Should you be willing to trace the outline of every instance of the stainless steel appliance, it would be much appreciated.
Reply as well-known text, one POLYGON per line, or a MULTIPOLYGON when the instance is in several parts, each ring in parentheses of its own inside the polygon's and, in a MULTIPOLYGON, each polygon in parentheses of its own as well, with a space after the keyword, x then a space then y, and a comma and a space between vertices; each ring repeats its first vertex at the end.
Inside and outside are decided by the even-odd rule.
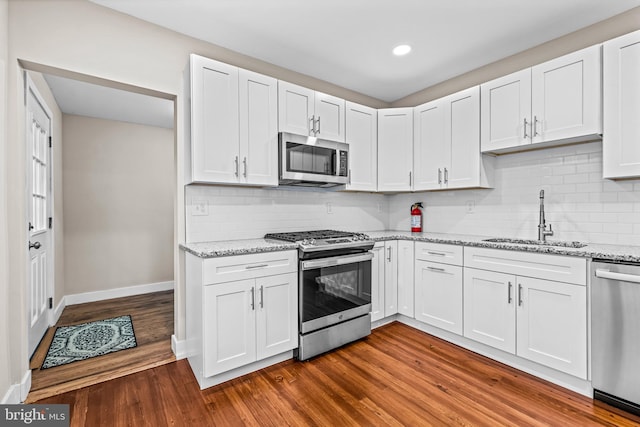
POLYGON ((336 186, 345 185, 348 181, 348 144, 324 140, 314 137, 281 132, 279 136, 279 184, 284 185, 328 188, 336 186))
POLYGON ((299 243, 299 347, 296 353, 297 359, 304 360, 364 337, 371 333, 371 266, 373 242, 364 234, 327 230, 315 230, 317 231, 267 234, 265 238, 299 243))
POLYGON ((634 413, 640 415, 640 264, 628 263, 614 263, 610 261, 596 259, 591 263, 592 279, 591 287, 592 307, 592 382, 595 398, 634 413))

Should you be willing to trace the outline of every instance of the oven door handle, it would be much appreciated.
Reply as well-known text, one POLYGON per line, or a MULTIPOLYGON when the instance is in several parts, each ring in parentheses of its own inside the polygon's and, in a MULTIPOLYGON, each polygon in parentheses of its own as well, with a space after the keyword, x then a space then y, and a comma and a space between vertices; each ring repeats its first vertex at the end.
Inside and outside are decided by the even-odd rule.
POLYGON ((301 269, 304 271, 314 269, 342 265, 357 263, 371 260, 375 255, 371 252, 366 252, 368 253, 343 256, 339 256, 319 259, 313 260, 302 261, 301 269))

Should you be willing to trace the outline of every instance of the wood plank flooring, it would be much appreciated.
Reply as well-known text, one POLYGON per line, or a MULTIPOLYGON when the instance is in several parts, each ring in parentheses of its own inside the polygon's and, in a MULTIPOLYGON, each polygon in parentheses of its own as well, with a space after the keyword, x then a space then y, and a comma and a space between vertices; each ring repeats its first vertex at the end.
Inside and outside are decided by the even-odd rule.
POLYGON ((174 329, 173 322, 173 291, 160 292, 69 306, 65 308, 57 324, 49 329, 33 356, 30 365, 32 372, 32 386, 26 402, 33 401, 120 377, 175 361, 171 348, 171 335, 174 329), (43 362, 57 326, 78 324, 120 316, 131 315, 137 343, 135 348, 125 350, 44 370, 39 369, 43 362))
POLYGON ((71 405, 71 426, 238 426, 242 425, 261 426, 551 426, 640 426, 640 418, 592 400, 483 357, 399 323, 393 323, 377 329, 367 338, 306 362, 290 360, 211 388, 200 391, 186 359, 43 400, 38 403, 62 403, 71 405))

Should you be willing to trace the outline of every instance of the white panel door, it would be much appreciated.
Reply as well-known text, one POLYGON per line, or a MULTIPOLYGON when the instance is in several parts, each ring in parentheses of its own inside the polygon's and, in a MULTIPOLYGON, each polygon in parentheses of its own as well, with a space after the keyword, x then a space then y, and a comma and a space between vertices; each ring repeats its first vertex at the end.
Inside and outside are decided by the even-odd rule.
POLYGON ((204 376, 209 377, 256 361, 256 298, 255 279, 245 280, 205 286, 204 292, 203 337, 204 376))
POLYGON ((346 102, 346 136, 345 140, 349 145, 349 182, 347 185, 347 190, 365 191, 376 191, 377 187, 377 110, 375 109, 350 102, 346 102))
POLYGON ((415 274, 416 297, 415 306, 415 319, 428 324, 461 335, 463 331, 463 276, 462 267, 423 261, 416 261, 415 274))
POLYGON ((257 359, 260 360, 298 347, 298 277, 296 273, 290 273, 281 275, 271 276, 256 279, 256 307, 257 317, 256 321, 257 359))
POLYGON ((318 92, 315 92, 315 107, 314 112, 315 118, 315 136, 325 139, 341 142, 345 142, 345 100, 337 97, 318 92))
POLYGON ((481 85, 481 150, 485 152, 523 145, 530 143, 531 90, 531 69, 526 69, 494 80, 481 85))
POLYGON ((398 313, 413 318, 414 316, 414 261, 415 257, 414 252, 414 241, 398 240, 398 255, 397 260, 398 268, 397 278, 398 286, 397 299, 398 313))
POLYGON ((301 135, 309 135, 313 136, 314 122, 313 124, 315 91, 283 81, 278 81, 278 127, 280 132, 288 132, 301 135))
POLYGON ((517 355, 583 379, 587 379, 587 309, 586 286, 575 285, 525 277, 517 277, 518 286, 517 333, 517 355))
POLYGON ((245 70, 239 69, 239 153, 241 165, 240 181, 246 184, 276 186, 278 183, 278 140, 277 119, 278 115, 277 92, 277 80, 273 78, 245 70))
POLYGON ((398 241, 387 241, 385 244, 385 274, 384 297, 384 316, 387 317, 398 313, 398 241))
POLYGON ((372 303, 371 314, 371 320, 376 321, 384 318, 384 309, 385 305, 384 301, 385 295, 385 247, 384 242, 377 242, 372 250, 374 256, 371 262, 372 267, 371 282, 371 299, 372 303))
POLYGON ((446 137, 445 108, 445 100, 439 99, 414 108, 414 166, 415 176, 412 188, 416 191, 439 189, 444 186, 444 168, 449 166, 450 144, 446 137))
POLYGON ((49 217, 51 210, 51 150, 49 144, 49 138, 51 134, 51 113, 29 77, 27 75, 27 115, 26 144, 30 155, 27 161, 28 180, 27 195, 28 201, 29 235, 29 261, 27 302, 28 306, 28 347, 29 355, 33 354, 49 325, 48 312, 48 299, 51 291, 49 283, 52 279, 52 256, 50 248, 51 232, 49 225, 49 217))
POLYGON ((446 188, 466 188, 480 185, 480 91, 478 86, 460 92, 446 98, 448 118, 447 123, 447 131, 449 143, 448 160, 444 175, 446 188))
POLYGON ((412 187, 413 173, 413 108, 378 109, 378 191, 410 191, 412 187))
POLYGON ((191 98, 192 106, 191 123, 192 141, 191 154, 193 180, 198 182, 237 183, 239 179, 239 151, 238 68, 216 61, 198 56, 191 55, 191 98))
POLYGON ((565 139, 586 135, 602 133, 602 68, 601 45, 596 45, 532 67, 532 143, 565 139))
POLYGON ((604 113, 603 150, 603 178, 627 178, 640 176, 640 127, 637 122, 640 115, 640 30, 609 41, 604 44, 604 113))
POLYGON ((464 316, 464 336, 474 340, 510 353, 516 353, 516 323, 515 276, 507 274, 469 268, 464 268, 463 286, 464 302, 463 312, 464 316))

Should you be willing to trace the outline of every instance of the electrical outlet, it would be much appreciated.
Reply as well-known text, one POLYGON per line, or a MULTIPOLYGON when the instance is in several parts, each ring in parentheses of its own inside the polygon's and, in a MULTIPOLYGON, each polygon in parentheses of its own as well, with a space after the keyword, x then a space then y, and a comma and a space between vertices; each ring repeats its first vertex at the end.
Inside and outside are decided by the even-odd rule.
POLYGON ((332 204, 329 202, 326 203, 327 214, 332 214, 333 212, 332 208, 332 204))
POLYGON ((192 213, 193 216, 204 216, 208 215, 208 202, 205 200, 194 200, 193 202, 192 213))
POLYGON ((475 212, 475 201, 473 200, 468 200, 470 201, 466 201, 466 212, 470 214, 476 213, 475 212))

